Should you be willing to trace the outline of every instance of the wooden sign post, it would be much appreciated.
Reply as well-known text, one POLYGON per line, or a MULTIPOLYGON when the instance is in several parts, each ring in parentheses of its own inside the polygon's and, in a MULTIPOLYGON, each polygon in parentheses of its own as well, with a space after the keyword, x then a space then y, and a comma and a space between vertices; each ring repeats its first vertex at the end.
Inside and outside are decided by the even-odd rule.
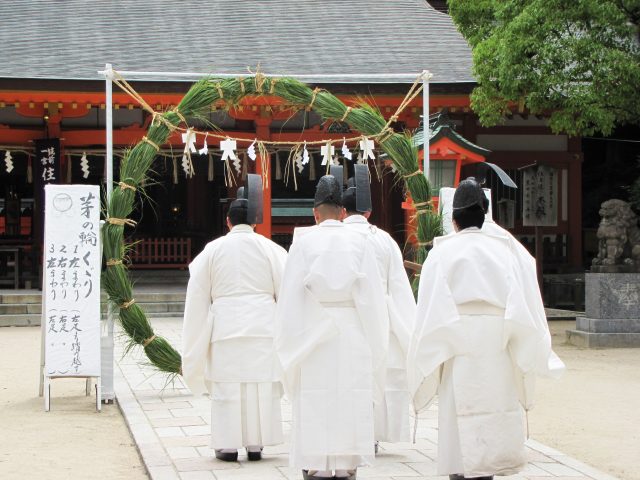
POLYGON ((543 227, 557 227, 558 195, 558 174, 556 168, 543 165, 535 164, 523 169, 523 205, 522 220, 523 226, 535 226, 535 249, 538 279, 541 293, 543 290, 543 227))
POLYGON ((41 385, 44 391, 46 412, 50 410, 50 379, 63 377, 96 378, 96 410, 101 411, 100 316, 100 280, 101 266, 100 243, 100 198, 99 185, 45 185, 45 225, 43 267, 43 307, 42 312, 43 360, 41 367, 41 385))

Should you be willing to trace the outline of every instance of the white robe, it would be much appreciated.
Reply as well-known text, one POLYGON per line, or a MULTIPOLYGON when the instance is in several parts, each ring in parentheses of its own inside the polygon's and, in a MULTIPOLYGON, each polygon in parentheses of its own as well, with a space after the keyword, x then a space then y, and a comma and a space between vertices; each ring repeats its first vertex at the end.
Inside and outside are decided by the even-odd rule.
POLYGON ((236 225, 228 234, 209 243, 190 265, 190 278, 187 290, 182 340, 182 368, 185 381, 194 394, 202 394, 206 388, 211 393, 212 407, 212 448, 238 448, 251 445, 270 445, 282 443, 280 400, 282 393, 273 339, 274 334, 276 301, 287 252, 275 243, 256 233, 247 225, 236 225))
POLYGON ((416 312, 416 304, 412 289, 404 267, 402 254, 395 240, 386 232, 370 224, 363 215, 352 215, 342 220, 345 225, 370 235, 372 242, 383 286, 389 317, 390 330, 384 396, 383 401, 374 407, 376 440, 387 442, 405 442, 410 440, 409 406, 410 402, 406 370, 406 360, 416 312))
POLYGON ((540 305, 532 308, 541 301, 537 283, 534 288, 525 280, 532 275, 515 251, 515 246, 505 234, 493 235, 471 227, 459 233, 437 238, 423 267, 419 289, 416 328, 408 356, 410 385, 414 395, 414 406, 419 412, 427 406, 437 392, 439 396, 439 438, 438 475, 463 474, 467 477, 515 474, 526 465, 523 407, 528 409, 533 403, 533 381, 535 374, 556 376, 565 367, 551 349, 551 342, 547 324, 539 318, 540 305))
POLYGON ((328 220, 298 236, 290 249, 277 308, 276 348, 285 376, 285 387, 292 402, 293 419, 290 452, 290 465, 295 468, 318 470, 352 469, 358 466, 371 464, 374 458, 374 437, 373 404, 381 399, 388 341, 388 318, 374 253, 367 235, 347 228, 338 221, 328 220))

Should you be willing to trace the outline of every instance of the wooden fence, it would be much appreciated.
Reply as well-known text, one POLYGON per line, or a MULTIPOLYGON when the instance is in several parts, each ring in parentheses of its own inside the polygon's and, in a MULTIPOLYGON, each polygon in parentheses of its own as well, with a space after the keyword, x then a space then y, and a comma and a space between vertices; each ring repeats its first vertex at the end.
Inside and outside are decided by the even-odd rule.
POLYGON ((134 239, 132 247, 129 255, 131 268, 148 269, 179 268, 186 269, 191 261, 191 238, 175 237, 173 238, 144 238, 134 239))

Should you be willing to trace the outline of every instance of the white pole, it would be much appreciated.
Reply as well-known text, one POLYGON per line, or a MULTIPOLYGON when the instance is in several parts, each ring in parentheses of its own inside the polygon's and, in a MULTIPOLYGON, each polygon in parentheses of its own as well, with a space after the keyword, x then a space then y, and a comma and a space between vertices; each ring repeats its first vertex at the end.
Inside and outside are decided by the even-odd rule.
POLYGON ((426 70, 423 73, 423 133, 424 137, 423 154, 423 170, 425 177, 429 180, 430 161, 429 142, 430 144, 429 121, 429 81, 430 75, 426 70))
MULTIPOLYGON (((102 388, 98 388, 96 393, 100 395, 100 401, 104 400, 106 402, 115 398, 113 373, 114 353, 114 320, 113 309, 110 302, 108 302, 107 311, 107 333, 106 337, 102 337, 102 357, 101 362, 102 368, 101 377, 97 379, 102 388)), ((106 95, 105 106, 106 116, 105 120, 106 132, 106 182, 107 204, 109 206, 113 191, 113 136, 112 65, 106 64, 104 73, 105 77, 105 91, 106 95)))
MULTIPOLYGON (((313 80, 320 79, 333 79, 338 78, 349 79, 353 81, 362 80, 375 80, 381 83, 399 83, 398 80, 403 80, 407 83, 412 83, 421 73, 399 73, 377 74, 315 74, 311 73, 305 74, 269 74, 265 72, 261 72, 264 76, 275 78, 288 78, 309 79, 313 80)), ((213 73, 191 72, 163 72, 141 71, 123 71, 117 70, 119 74, 130 79, 148 77, 153 77, 164 78, 168 77, 183 78, 243 78, 255 76, 255 73, 213 73)), ((103 71, 98 71, 98 73, 105 76, 110 74, 110 68, 103 71)))
POLYGON ((109 204, 113 190, 113 132, 112 109, 112 64, 106 64, 104 73, 106 86, 106 121, 106 164, 107 162, 106 175, 107 202, 109 204))

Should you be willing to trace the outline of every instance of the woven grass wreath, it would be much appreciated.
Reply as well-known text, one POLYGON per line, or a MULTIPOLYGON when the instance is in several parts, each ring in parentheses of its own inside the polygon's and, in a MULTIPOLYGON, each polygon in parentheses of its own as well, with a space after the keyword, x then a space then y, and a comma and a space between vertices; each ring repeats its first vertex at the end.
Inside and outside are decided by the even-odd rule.
POLYGON ((125 154, 120 166, 120 179, 107 206, 107 220, 103 228, 103 249, 107 267, 101 278, 110 302, 119 312, 119 321, 129 339, 127 347, 142 346, 151 364, 161 371, 175 375, 181 373, 181 356, 163 337, 155 335, 144 311, 134 300, 132 285, 124 259, 129 246, 124 243, 124 229, 126 225, 136 225, 129 217, 132 213, 138 190, 143 186, 160 145, 164 144, 173 131, 189 118, 198 118, 208 111, 215 102, 222 100, 230 106, 238 105, 243 97, 267 94, 278 96, 294 107, 311 108, 325 120, 333 119, 347 123, 352 129, 377 139, 380 146, 393 162, 396 172, 405 183, 416 208, 416 231, 418 243, 415 261, 421 264, 427 256, 425 247, 441 230, 440 218, 430 204, 432 193, 428 180, 420 172, 417 149, 407 135, 394 132, 379 111, 363 102, 356 107, 348 107, 334 95, 324 90, 314 89, 292 78, 270 78, 258 73, 252 77, 233 79, 208 78, 195 83, 176 108, 161 114, 155 113, 147 134, 141 141, 125 154))

